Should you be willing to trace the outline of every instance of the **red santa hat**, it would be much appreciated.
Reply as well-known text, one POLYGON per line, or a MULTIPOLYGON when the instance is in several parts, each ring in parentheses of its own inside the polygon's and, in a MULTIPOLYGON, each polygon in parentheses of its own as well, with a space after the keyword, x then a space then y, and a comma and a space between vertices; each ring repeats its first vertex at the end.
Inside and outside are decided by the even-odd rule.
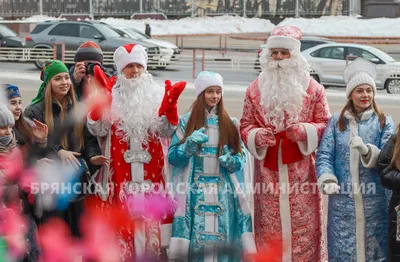
POLYGON ((126 44, 128 45, 121 46, 115 50, 114 55, 114 62, 116 65, 118 72, 120 74, 125 67, 126 66, 131 63, 136 63, 144 67, 145 71, 147 69, 147 65, 148 57, 144 47, 140 45, 136 44, 126 44))
POLYGON ((287 49, 291 51, 296 51, 300 52, 300 50, 302 34, 301 30, 298 27, 287 25, 283 26, 278 26, 274 28, 270 34, 269 38, 267 39, 267 43, 266 48, 270 49, 275 48, 282 48, 287 49))

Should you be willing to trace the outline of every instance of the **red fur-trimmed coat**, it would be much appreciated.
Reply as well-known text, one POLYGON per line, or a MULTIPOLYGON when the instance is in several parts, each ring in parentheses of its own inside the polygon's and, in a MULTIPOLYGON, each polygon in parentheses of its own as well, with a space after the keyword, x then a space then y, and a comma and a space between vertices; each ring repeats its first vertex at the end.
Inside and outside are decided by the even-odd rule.
MULTIPOLYGON (((126 211, 126 222, 119 229, 117 233, 117 239, 118 243, 121 248, 121 258, 123 261, 128 258, 146 255, 157 256, 161 255, 161 248, 167 246, 170 236, 173 217, 172 212, 167 215, 161 221, 151 221, 147 218, 145 223, 138 223, 136 218, 130 216, 131 210, 127 210, 126 201, 129 201, 129 196, 124 188, 127 183, 134 182, 139 186, 144 183, 153 187, 161 188, 165 186, 164 170, 164 156, 168 142, 168 138, 176 128, 169 124, 166 118, 162 117, 160 121, 160 127, 158 132, 147 139, 147 143, 137 145, 129 144, 122 140, 120 136, 116 134, 116 124, 109 121, 100 119, 99 121, 88 120, 88 127, 91 133, 99 137, 104 155, 110 159, 110 164, 109 168, 103 166, 95 178, 96 190, 103 189, 100 191, 96 191, 98 197, 92 197, 87 202, 88 205, 99 207, 107 214, 112 216, 112 212, 116 207, 126 211), (130 164, 125 161, 125 152, 130 151, 132 152, 130 164), (146 151, 151 158, 148 158, 146 151), (129 223, 130 219, 133 223, 129 223)), ((152 211, 147 210, 148 206, 145 204, 145 214, 152 211)))
POLYGON ((307 141, 297 143, 302 155, 303 160, 293 163, 283 164, 280 156, 278 160, 279 171, 274 171, 264 166, 264 161, 268 148, 255 148, 255 138, 257 131, 261 128, 272 128, 271 124, 264 120, 265 108, 260 105, 261 95, 258 86, 258 79, 251 84, 246 92, 240 129, 242 139, 255 159, 254 186, 255 190, 254 195, 254 223, 256 243, 258 251, 262 251, 263 245, 274 239, 282 240, 284 251, 282 255, 282 261, 291 261, 302 262, 311 261, 315 262, 322 261, 325 257, 324 242, 322 237, 323 217, 321 196, 316 186, 317 180, 315 165, 315 151, 328 121, 331 117, 324 87, 311 78, 307 91, 308 96, 303 99, 304 104, 299 118, 300 122, 304 126, 307 133, 307 141), (280 185, 284 185, 292 190, 282 191, 280 185), (306 189, 313 189, 305 194, 306 189), (312 187, 307 187, 308 183, 312 187))

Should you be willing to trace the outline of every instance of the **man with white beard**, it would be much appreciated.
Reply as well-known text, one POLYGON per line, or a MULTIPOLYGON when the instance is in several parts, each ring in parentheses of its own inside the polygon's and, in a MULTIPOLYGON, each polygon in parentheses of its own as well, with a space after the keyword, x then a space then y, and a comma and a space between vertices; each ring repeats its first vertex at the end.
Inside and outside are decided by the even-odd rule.
POLYGON ((255 159, 254 224, 257 249, 261 253, 265 244, 277 241, 283 244, 282 261, 310 261, 317 262, 324 260, 325 252, 322 237, 322 202, 316 185, 315 154, 320 139, 331 115, 330 114, 324 87, 311 78, 309 72, 309 65, 300 52, 300 41, 302 34, 300 29, 292 26, 278 26, 271 33, 266 47, 260 56, 262 71, 259 76, 249 87, 246 92, 240 129, 242 139, 255 159))
MULTIPOLYGON (((164 216, 161 221, 149 216, 152 212, 148 208, 157 209, 161 207, 149 206, 147 200, 152 190, 165 187, 164 170, 164 152, 163 147, 169 144, 161 142, 163 138, 168 139, 177 127, 178 120, 177 101, 185 86, 186 82, 179 82, 171 87, 171 82, 167 80, 165 90, 156 83, 146 69, 148 58, 144 48, 140 45, 130 44, 118 48, 114 54, 114 59, 118 72, 117 80, 113 88, 109 80, 98 75, 99 71, 94 74, 98 84, 102 82, 105 91, 112 88, 112 95, 109 99, 111 111, 99 107, 91 112, 88 116, 88 126, 91 133, 99 138, 105 156, 110 157, 110 166, 102 169, 95 179, 96 185, 96 194, 103 200, 100 204, 102 211, 117 207, 126 210, 126 220, 134 219, 135 223, 126 223, 120 227, 117 233, 118 242, 121 248, 121 260, 146 256, 160 257, 162 247, 167 247, 171 231, 172 211, 164 216), (136 202, 132 205, 132 196, 136 202)), ((99 204, 98 198, 89 204, 99 204)))

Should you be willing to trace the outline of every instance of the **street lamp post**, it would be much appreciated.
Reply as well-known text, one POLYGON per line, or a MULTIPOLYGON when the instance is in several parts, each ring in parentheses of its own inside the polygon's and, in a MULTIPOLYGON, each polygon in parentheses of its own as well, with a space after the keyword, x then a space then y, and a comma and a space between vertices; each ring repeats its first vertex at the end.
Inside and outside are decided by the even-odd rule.
POLYGON ((295 17, 298 18, 299 18, 299 0, 296 0, 295 5, 295 17))
POLYGON ((39 0, 39 14, 42 15, 43 15, 43 0, 39 0))
POLYGON ((93 16, 93 0, 89 0, 89 14, 91 19, 95 18, 93 16))

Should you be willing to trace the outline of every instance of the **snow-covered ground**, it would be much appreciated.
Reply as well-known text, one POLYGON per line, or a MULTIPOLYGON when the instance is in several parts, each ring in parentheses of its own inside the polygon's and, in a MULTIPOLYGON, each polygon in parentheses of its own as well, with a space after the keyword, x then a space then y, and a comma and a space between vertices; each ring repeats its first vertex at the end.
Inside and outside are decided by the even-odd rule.
MULTIPOLYGON (((214 34, 235 33, 258 32, 269 32, 276 26, 266 19, 234 17, 232 16, 221 16, 213 18, 207 17, 185 18, 177 20, 153 20, 149 19, 145 20, 131 20, 112 18, 101 19, 100 21, 105 22, 111 25, 130 26, 139 30, 144 31, 145 27, 145 23, 149 23, 151 26, 152 32, 151 30, 152 35, 188 34, 214 34)), ((43 16, 34 16, 24 19, 24 21, 35 22, 58 19, 58 18, 43 16)))
POLYGON ((235 33, 258 32, 269 32, 276 26, 269 21, 270 20, 255 18, 248 18, 228 16, 221 16, 217 17, 207 17, 185 18, 178 20, 129 20, 109 18, 105 19, 101 19, 101 21, 114 25, 122 25, 124 26, 129 25, 135 28, 144 30, 145 26, 145 23, 150 23, 153 35, 185 34, 218 34, 235 33))
MULTIPOLYGON (((152 35, 187 34, 210 34, 233 33, 242 33, 269 32, 276 26, 266 19, 252 18, 248 18, 229 16, 220 16, 212 18, 208 17, 184 18, 179 20, 130 20, 111 18, 101 19, 101 21, 114 25, 128 25, 140 30, 144 31, 145 23, 150 23, 152 30, 152 35)), ((304 35, 337 36, 353 36, 376 37, 400 37, 400 18, 357 19, 357 17, 337 16, 332 16, 328 17, 323 17, 315 19, 297 18, 288 18, 281 22, 280 25, 286 25, 288 24, 297 26, 302 29, 304 35)), ((25 21, 38 22, 58 18, 42 16, 34 16, 25 19, 25 21)))
POLYGON ((300 28, 304 35, 335 36, 348 36, 371 37, 400 37, 400 18, 386 18, 364 19, 357 19, 356 17, 340 16, 330 16, 326 17, 322 17, 317 19, 293 18, 287 18, 278 25, 294 25, 300 28))

